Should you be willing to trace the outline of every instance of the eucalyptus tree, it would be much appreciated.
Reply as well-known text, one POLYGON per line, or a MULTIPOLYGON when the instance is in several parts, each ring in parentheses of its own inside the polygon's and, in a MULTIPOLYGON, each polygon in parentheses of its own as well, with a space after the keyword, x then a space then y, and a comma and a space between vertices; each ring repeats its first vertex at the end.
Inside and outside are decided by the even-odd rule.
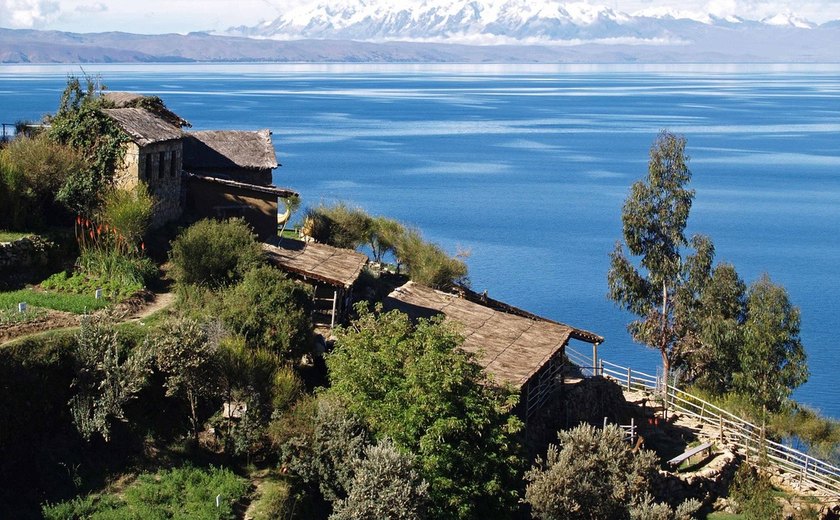
POLYGON ((665 375, 669 373, 680 346, 688 335, 689 317, 697 298, 710 275, 714 251, 711 240, 702 236, 694 237, 689 244, 685 231, 695 191, 688 188, 691 176, 685 151, 686 142, 685 137, 662 131, 651 146, 647 177, 634 183, 624 205, 622 215, 624 243, 618 242, 610 256, 611 263, 608 275, 609 297, 622 307, 639 317, 629 324, 628 329, 634 340, 660 351, 665 375), (632 257, 638 257, 637 266, 625 252, 625 247, 632 257), (689 247, 694 250, 693 254, 687 254, 689 247))

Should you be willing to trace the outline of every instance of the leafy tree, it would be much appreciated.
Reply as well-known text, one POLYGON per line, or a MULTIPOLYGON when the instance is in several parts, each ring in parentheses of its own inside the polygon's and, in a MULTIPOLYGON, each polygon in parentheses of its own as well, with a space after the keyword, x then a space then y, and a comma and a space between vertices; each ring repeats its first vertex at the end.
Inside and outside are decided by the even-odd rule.
POLYGON ((81 157, 74 149, 54 142, 43 136, 33 138, 23 137, 14 140, 0 151, 0 220, 7 229, 30 229, 45 224, 45 217, 54 216, 61 209, 56 202, 56 194, 66 180, 86 167, 81 157))
POLYGON ((602 430, 584 423, 576 428, 558 433, 559 445, 550 445, 545 460, 538 458, 534 467, 525 474, 527 483, 525 501, 532 507, 532 516, 541 520, 616 519, 627 518, 632 505, 649 490, 651 478, 657 473, 657 457, 653 452, 645 451, 634 453, 623 439, 624 435, 621 429, 613 424, 602 430))
POLYGON ((734 375, 735 390, 752 397, 762 408, 765 420, 767 411, 776 411, 793 390, 805 382, 808 376, 805 352, 799 337, 800 325, 799 309, 793 306, 785 289, 774 283, 765 275, 750 286, 747 302, 747 318, 744 329, 744 341, 740 356, 740 371, 734 375))
POLYGON ((173 266, 173 277, 181 284, 204 285, 213 288, 217 288, 234 284, 241 280, 246 272, 262 263, 263 255, 261 248, 250 228, 243 219, 234 219, 219 221, 209 219, 200 221, 187 229, 173 241, 170 256, 173 266))
POLYGON ((57 195, 58 199, 74 212, 91 216, 100 203, 100 196, 111 183, 115 169, 122 164, 125 151, 123 145, 131 139, 122 131, 117 123, 103 113, 103 99, 100 94, 106 88, 93 78, 86 76, 84 86, 78 77, 69 77, 56 114, 49 119, 50 129, 48 134, 51 139, 59 143, 71 146, 83 156, 87 164, 86 168, 76 171, 66 179, 57 195))
POLYGON ((365 447, 364 458, 354 462, 354 476, 347 498, 336 504, 330 520, 378 520, 382 519, 405 520, 418 520, 425 518, 428 505, 428 484, 422 478, 417 470, 415 457, 401 452, 388 438, 375 445, 365 447))
POLYGON ((510 412, 518 397, 514 391, 493 386, 468 354, 458 349, 463 339, 452 327, 439 320, 422 320, 414 327, 406 315, 395 311, 387 313, 372 312, 361 305, 357 307, 359 318, 337 333, 336 349, 326 360, 332 385, 324 394, 340 397, 350 412, 362 417, 375 436, 391 438, 398 448, 415 454, 423 477, 429 482, 429 493, 432 501, 431 516, 439 518, 471 518, 504 516, 516 509, 520 462, 516 439, 522 423, 510 412))
POLYGON ((715 267, 704 287, 689 318, 689 332, 683 340, 683 345, 675 363, 685 371, 683 377, 687 382, 695 384, 717 395, 721 395, 732 390, 732 376, 740 367, 739 353, 743 342, 744 324, 746 317, 746 286, 731 264, 723 263, 715 267))
POLYGON ((218 390, 218 370, 215 357, 217 345, 210 337, 206 328, 196 321, 182 318, 173 320, 164 324, 154 338, 156 363, 161 372, 165 375, 166 396, 179 396, 185 399, 189 407, 191 426, 194 439, 197 443, 200 424, 198 413, 200 403, 204 398, 214 395, 218 390))
POLYGON ((741 464, 733 480, 730 492, 730 496, 735 505, 736 512, 747 520, 775 520, 783 518, 782 507, 776 499, 773 492, 772 485, 768 478, 755 470, 748 464, 741 464))
POLYGON ((262 266, 246 272, 241 282, 224 295, 221 316, 227 327, 234 332, 246 338, 246 343, 252 348, 261 347, 285 359, 296 358, 312 349, 312 324, 311 320, 312 302, 311 289, 307 286, 288 279, 281 271, 269 266, 262 266))
POLYGON ((624 243, 632 256, 640 257, 638 269, 628 258, 621 243, 617 243, 611 255, 611 265, 608 275, 609 297, 622 307, 639 317, 627 326, 634 340, 656 349, 660 352, 665 373, 670 373, 671 365, 686 330, 687 314, 692 308, 691 297, 698 295, 709 272, 714 251, 710 240, 704 237, 696 237, 692 242, 696 253, 684 258, 683 251, 689 244, 684 233, 695 191, 686 188, 691 176, 685 153, 686 138, 662 131, 657 137, 651 149, 647 178, 633 184, 622 213, 624 243))
POLYGON ((110 421, 115 420, 125 420, 123 408, 125 404, 136 397, 138 392, 144 387, 150 371, 150 350, 144 346, 138 346, 130 350, 120 343, 116 329, 103 318, 95 318, 85 317, 77 337, 76 360, 76 377, 73 382, 77 394, 69 402, 75 427, 88 440, 95 433, 99 433, 106 441, 110 441, 110 421))

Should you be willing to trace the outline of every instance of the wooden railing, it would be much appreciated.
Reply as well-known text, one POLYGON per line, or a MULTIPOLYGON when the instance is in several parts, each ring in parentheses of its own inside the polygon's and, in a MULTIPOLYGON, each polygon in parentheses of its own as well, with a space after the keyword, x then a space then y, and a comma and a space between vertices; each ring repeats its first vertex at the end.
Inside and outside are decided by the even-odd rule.
POLYGON ((583 371, 586 376, 598 375, 611 379, 628 390, 641 390, 657 392, 662 400, 665 411, 675 411, 693 418, 707 427, 718 442, 744 455, 749 463, 757 466, 764 461, 774 469, 786 475, 790 485, 801 490, 814 491, 834 500, 840 500, 840 468, 789 446, 764 438, 760 427, 700 398, 669 384, 665 386, 656 376, 601 360, 597 367, 593 367, 592 361, 584 355, 567 347, 566 353, 570 361, 577 365, 586 367, 583 371))

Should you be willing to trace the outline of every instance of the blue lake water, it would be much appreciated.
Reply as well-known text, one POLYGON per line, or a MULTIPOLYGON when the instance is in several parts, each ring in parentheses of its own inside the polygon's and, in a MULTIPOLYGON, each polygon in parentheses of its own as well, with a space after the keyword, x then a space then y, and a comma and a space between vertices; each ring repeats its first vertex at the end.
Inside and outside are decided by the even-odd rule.
MULTIPOLYGON (((110 90, 129 90, 158 95, 196 129, 272 129, 281 167, 275 174, 276 184, 298 189, 307 205, 340 199, 414 225, 451 252, 468 249, 472 288, 529 310, 606 336, 601 355, 611 361, 655 373, 659 355, 632 342, 624 329, 629 318, 605 298, 609 252, 620 235, 620 212, 630 184, 645 174, 648 148, 660 128, 686 135, 696 196, 688 231, 712 236, 720 259, 733 263, 748 283, 764 272, 786 287, 802 314, 802 334, 811 367, 811 380, 795 392, 796 398, 840 419, 834 334, 840 321, 840 66, 475 66, 261 65, 85 65, 87 73, 99 73, 110 90)), ((55 109, 68 72, 80 74, 79 66, 0 66, 0 122, 37 118, 55 109)))

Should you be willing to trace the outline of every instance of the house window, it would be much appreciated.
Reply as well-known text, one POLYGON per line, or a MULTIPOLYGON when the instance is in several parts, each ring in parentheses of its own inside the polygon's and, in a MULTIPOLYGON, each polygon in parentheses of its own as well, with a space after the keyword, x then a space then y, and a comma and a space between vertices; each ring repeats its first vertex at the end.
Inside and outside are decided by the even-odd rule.
POLYGON ((145 171, 144 175, 145 179, 151 179, 152 173, 152 166, 153 158, 152 154, 144 154, 145 163, 144 167, 145 171))
POLYGON ((158 177, 159 179, 164 177, 165 163, 165 152, 160 152, 159 154, 158 171, 158 177))
POLYGON ((177 167, 177 160, 178 152, 176 151, 172 151, 170 157, 170 176, 175 177, 178 170, 177 167))
POLYGON ((221 219, 238 218, 243 218, 245 215, 246 206, 240 205, 234 205, 232 206, 217 206, 214 208, 216 211, 217 217, 221 219))

